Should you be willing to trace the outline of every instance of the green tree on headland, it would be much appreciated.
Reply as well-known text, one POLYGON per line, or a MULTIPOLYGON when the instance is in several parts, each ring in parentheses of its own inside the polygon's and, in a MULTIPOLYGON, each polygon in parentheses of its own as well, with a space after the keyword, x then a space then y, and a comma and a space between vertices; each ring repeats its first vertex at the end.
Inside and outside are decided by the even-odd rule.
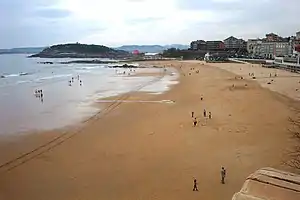
POLYGON ((64 44, 54 45, 43 50, 46 51, 54 51, 79 53, 83 53, 87 54, 89 53, 93 54, 109 52, 114 51, 116 51, 108 47, 101 45, 92 45, 76 43, 73 43, 69 44, 64 44))
POLYGON ((72 43, 68 44, 62 44, 54 45, 50 47, 46 48, 41 52, 37 54, 29 56, 32 57, 53 58, 67 58, 65 57, 74 58, 104 58, 123 59, 131 56, 132 55, 128 52, 111 48, 101 45, 94 45, 75 43, 72 43))

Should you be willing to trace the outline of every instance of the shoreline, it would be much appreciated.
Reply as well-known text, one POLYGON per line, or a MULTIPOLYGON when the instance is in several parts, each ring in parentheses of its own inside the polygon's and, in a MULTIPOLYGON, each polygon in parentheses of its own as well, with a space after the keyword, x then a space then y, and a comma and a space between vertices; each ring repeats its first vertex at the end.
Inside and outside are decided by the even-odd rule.
MULTIPOLYGON (((123 69, 114 70, 110 69, 105 69, 99 72, 94 72, 94 74, 82 75, 84 83, 83 87, 79 87, 79 81, 75 80, 71 87, 62 83, 62 81, 50 83, 44 86, 40 86, 45 92, 45 98, 41 103, 34 98, 30 93, 34 88, 27 85, 18 89, 24 96, 25 101, 21 102, 18 110, 25 110, 24 105, 26 106, 27 116, 25 112, 21 115, 16 112, 11 112, 7 115, 3 115, 1 124, 2 128, 0 136, 5 135, 21 135, 32 132, 43 131, 49 131, 52 129, 56 129, 71 126, 96 113, 100 109, 92 105, 97 99, 122 94, 136 90, 137 85, 150 81, 161 74, 164 69, 152 68, 146 69, 139 69, 135 70, 123 69), (3 122, 15 120, 14 126, 3 122), (54 94, 60 94, 56 98, 54 94), (116 73, 117 71, 122 72, 122 74, 116 73), (123 71, 127 73, 123 76, 123 71), (102 73, 101 76, 96 73, 102 73)), ((166 75, 161 82, 157 82, 152 86, 148 87, 144 87, 143 91, 155 94, 168 90, 168 87, 175 83, 174 77, 171 77, 171 72, 166 75)), ((17 95, 6 95, 6 97, 2 99, 7 109, 11 106, 10 99, 14 100, 17 95)))
MULTIPOLYGON (((266 165, 283 169, 287 169, 281 162, 286 148, 290 147, 291 143, 285 128, 288 124, 286 118, 295 114, 287 108, 292 105, 277 98, 278 95, 261 88, 255 81, 243 80, 235 80, 232 73, 222 70, 192 63, 170 62, 161 62, 162 65, 172 66, 182 70, 187 76, 179 76, 179 83, 161 95, 133 94, 132 99, 145 99, 149 101, 168 100, 174 100, 175 104, 121 104, 118 109, 114 109, 106 116, 88 123, 83 127, 83 131, 65 142, 23 164, 8 173, 1 171, 3 178, 0 182, 0 195, 7 199, 18 199, 21 195, 23 199, 72 199, 76 198, 97 199, 135 199, 139 198, 176 199, 186 198, 191 199, 230 199, 235 192, 239 191, 246 177, 256 169, 266 165), (218 182, 220 166, 225 166, 229 170, 228 183, 223 186, 218 182), (200 180, 199 190, 203 192, 195 193, 191 192, 193 176, 200 180), (201 122, 199 127, 192 127, 191 111, 195 111, 201 122), (201 114, 204 108, 212 112, 212 120, 204 119, 201 114), (199 74, 188 74, 193 67, 200 70, 199 74), (229 90, 232 83, 242 86, 235 90, 229 90), (25 185, 15 185, 21 178, 25 185), (268 110, 275 110, 275 114, 269 115, 268 110), (248 85, 248 90, 242 87, 246 81, 248 85), (200 95, 204 95, 204 100, 200 101, 200 95), (16 192, 10 192, 13 187, 16 192), (76 191, 76 193, 62 191, 76 191)), ((49 140, 51 133, 44 135, 43 140, 49 140)), ((33 146, 33 142, 28 142, 28 147, 33 146)), ((54 131, 53 135, 61 135, 54 131)), ((35 142, 44 143, 40 140, 35 142)))

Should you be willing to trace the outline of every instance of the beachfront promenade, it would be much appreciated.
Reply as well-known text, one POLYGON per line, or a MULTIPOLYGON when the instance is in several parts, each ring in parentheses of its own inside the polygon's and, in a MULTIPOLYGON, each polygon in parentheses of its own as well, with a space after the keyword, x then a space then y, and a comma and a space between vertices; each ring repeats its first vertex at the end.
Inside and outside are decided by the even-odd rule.
MULTIPOLYGON (((297 117, 299 94, 296 90, 299 86, 300 77, 291 77, 292 73, 276 69, 263 68, 257 65, 228 63, 206 63, 199 61, 156 61, 152 65, 176 68, 180 76, 178 84, 173 86, 171 90, 159 95, 136 93, 126 94, 126 102, 117 101, 113 106, 110 100, 119 100, 123 97, 112 97, 98 103, 109 110, 107 114, 95 118, 80 128, 81 132, 73 136, 76 129, 63 130, 71 135, 70 139, 15 168, 9 171, 1 170, 0 189, 0 199, 46 200, 101 199, 123 200, 136 199, 170 199, 174 200, 191 199, 231 199, 234 193, 239 192, 248 175, 260 168, 268 166, 283 170, 295 171, 283 163, 289 159, 286 150, 292 148, 294 143, 290 137, 288 117, 297 117), (220 167, 225 167, 227 171, 225 185, 220 182, 220 167), (212 113, 211 119, 203 116, 203 109, 212 113), (193 191, 193 179, 197 179, 198 192, 193 191), (197 126, 193 127, 192 111, 197 119, 197 126), (148 103, 169 100, 173 103, 148 103), (249 73, 254 73, 257 79, 253 80, 249 73), (272 84, 266 84, 272 80, 272 84)), ((62 134, 61 129, 45 133, 28 135, 17 141, 0 145, 0 159, 3 152, 12 158, 43 144, 62 134)))
POLYGON ((255 59, 237 58, 229 58, 229 60, 235 62, 240 63, 247 64, 255 62, 260 63, 264 63, 270 65, 270 67, 275 68, 277 68, 290 71, 297 72, 297 73, 300 72, 300 64, 298 63, 293 63, 285 62, 283 58, 276 58, 273 60, 259 59, 255 59))

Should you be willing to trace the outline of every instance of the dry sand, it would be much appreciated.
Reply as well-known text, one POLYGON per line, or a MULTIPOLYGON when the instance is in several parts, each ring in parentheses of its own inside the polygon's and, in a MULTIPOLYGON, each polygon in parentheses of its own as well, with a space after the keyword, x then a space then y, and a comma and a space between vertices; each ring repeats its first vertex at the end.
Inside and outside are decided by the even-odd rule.
MULTIPOLYGON (((298 102, 281 95, 262 88, 257 81, 241 80, 236 80, 234 74, 212 66, 207 66, 196 63, 180 62, 173 61, 154 64, 167 65, 177 67, 181 74, 180 82, 169 91, 161 95, 132 94, 131 99, 137 99, 153 101, 164 100, 175 100, 173 104, 136 103, 106 104, 107 108, 102 112, 102 117, 91 120, 78 132, 70 130, 60 139, 64 142, 29 161, 9 171, 5 171, 11 166, 0 167, 0 200, 73 200, 77 199, 96 200, 103 199, 108 200, 160 199, 164 200, 201 199, 230 199, 235 192, 239 191, 248 175, 259 168, 268 166, 286 170, 293 170, 282 164, 287 158, 286 152, 293 144, 287 129, 289 125, 288 118, 296 115, 295 111, 299 106, 298 102), (225 185, 220 184, 220 171, 222 165, 227 168, 227 179, 225 185), (199 127, 192 127, 191 111, 195 112, 200 122, 199 127), (199 192, 192 192, 194 176, 199 181, 199 192), (204 109, 212 112, 212 119, 204 119, 202 115, 204 109), (188 75, 192 67, 200 70, 199 75, 194 72, 188 75), (205 100, 199 100, 202 94, 205 100), (234 84, 235 88, 230 87, 234 84)), ((40 145, 61 134, 61 131, 54 131, 40 135, 28 136, 22 141, 13 141, 0 146, 2 163, 19 154, 40 145)), ((23 163, 23 158, 16 163, 23 163)), ((223 65, 219 68, 229 69, 223 65)), ((242 73, 248 74, 244 68, 242 73)), ((122 96, 115 99, 120 99, 126 96, 122 96)), ((277 84, 280 89, 282 84, 277 84)))
MULTIPOLYGON (((261 86, 284 95, 288 97, 300 101, 300 74, 298 74, 283 70, 268 68, 264 68, 257 64, 249 64, 227 63, 210 63, 206 65, 217 67, 234 73, 243 77, 247 79, 254 79, 248 74, 254 73, 256 80, 261 86), (271 72, 271 77, 269 76, 271 72), (277 75, 275 78, 275 74, 277 75)), ((204 62, 199 62, 202 63, 204 62)))

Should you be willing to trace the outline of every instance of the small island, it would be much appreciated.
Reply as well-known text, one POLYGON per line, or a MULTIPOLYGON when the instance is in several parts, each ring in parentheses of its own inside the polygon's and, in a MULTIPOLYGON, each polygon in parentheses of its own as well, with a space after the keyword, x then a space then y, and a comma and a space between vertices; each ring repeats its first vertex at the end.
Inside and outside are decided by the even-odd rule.
POLYGON ((121 59, 127 59, 132 57, 131 53, 122 50, 118 50, 114 49, 101 45, 92 45, 76 43, 71 43, 69 44, 63 44, 55 45, 46 48, 39 53, 30 56, 28 57, 53 58, 100 58, 121 59))

